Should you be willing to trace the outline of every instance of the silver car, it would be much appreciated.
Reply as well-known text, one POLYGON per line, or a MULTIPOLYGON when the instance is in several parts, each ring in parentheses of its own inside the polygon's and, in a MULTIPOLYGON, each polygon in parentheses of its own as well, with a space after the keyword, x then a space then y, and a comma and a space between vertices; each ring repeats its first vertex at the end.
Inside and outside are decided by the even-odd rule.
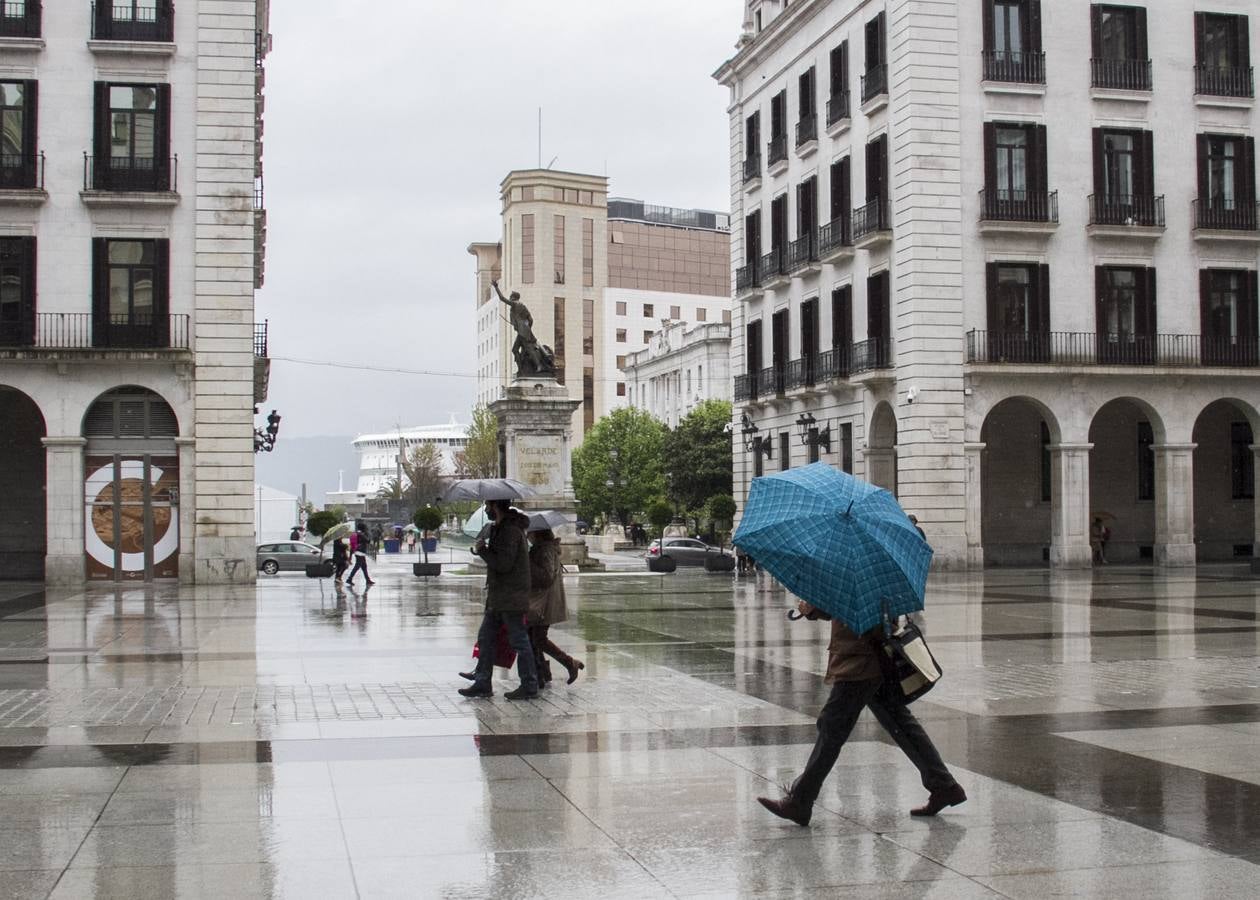
POLYGON ((291 542, 287 541, 258 545, 257 550, 257 568, 265 574, 273 575, 281 571, 304 571, 307 564, 318 562, 322 554, 318 547, 302 542, 291 542))
POLYGON ((654 540, 644 557, 649 559, 662 556, 672 557, 678 566, 704 566, 706 557, 713 555, 731 555, 718 548, 694 539, 681 537, 668 537, 663 540, 654 540))

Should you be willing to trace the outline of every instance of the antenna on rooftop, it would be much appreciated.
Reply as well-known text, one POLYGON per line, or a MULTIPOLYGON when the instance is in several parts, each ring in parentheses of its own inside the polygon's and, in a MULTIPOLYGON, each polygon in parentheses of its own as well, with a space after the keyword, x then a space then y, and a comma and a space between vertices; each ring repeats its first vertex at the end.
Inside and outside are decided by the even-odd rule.
POLYGON ((558 155, 551 159, 551 161, 547 164, 546 169, 550 170, 555 163, 558 159, 558 155))

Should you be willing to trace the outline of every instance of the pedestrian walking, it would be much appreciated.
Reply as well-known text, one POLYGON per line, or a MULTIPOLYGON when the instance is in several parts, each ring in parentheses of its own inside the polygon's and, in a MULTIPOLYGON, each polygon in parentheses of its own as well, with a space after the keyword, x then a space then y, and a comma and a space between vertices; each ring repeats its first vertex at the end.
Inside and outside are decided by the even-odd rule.
POLYGON ((1092 521, 1089 532, 1093 558, 1094 563, 1109 564, 1106 555, 1106 546, 1110 537, 1110 530, 1105 524, 1101 516, 1095 516, 1092 521))
POLYGON ((346 581, 347 585, 353 586, 355 576, 358 572, 362 571, 366 585, 370 587, 375 583, 370 577, 367 565, 367 556, 369 544, 369 538, 366 530, 357 530, 352 537, 354 564, 346 581))
POLYGON ((529 638, 533 647, 540 689, 546 686, 552 679, 549 663, 545 656, 551 656, 566 669, 568 685, 575 682, 584 663, 567 654, 550 640, 548 634, 550 626, 567 620, 567 606, 563 583, 563 567, 561 561, 561 543, 552 530, 543 529, 529 532, 528 537, 531 547, 529 554, 530 586, 529 613, 529 638))
POLYGON ((515 651, 520 686, 504 695, 507 700, 528 699, 538 696, 538 683, 534 655, 526 626, 530 588, 529 550, 526 535, 529 520, 524 514, 512 509, 508 500, 487 500, 486 513, 492 524, 486 537, 479 537, 471 550, 485 561, 487 567, 485 612, 478 634, 479 654, 471 685, 458 691, 465 697, 488 697, 493 695, 492 679, 496 646, 500 629, 506 628, 510 647, 515 651))
POLYGON ((345 539, 339 539, 334 540, 332 550, 332 559, 334 570, 334 581, 338 584, 342 583, 344 574, 349 565, 349 552, 345 539))
MULTIPOLYGON (((803 826, 809 825, 813 805, 864 707, 869 708, 877 720, 920 772, 922 784, 930 792, 927 803, 910 811, 912 816, 934 816, 944 808, 959 805, 967 799, 964 790, 946 766, 932 742, 914 715, 886 682, 880 661, 877 641, 880 627, 859 636, 839 621, 832 620, 826 683, 832 684, 831 693, 817 720, 817 739, 804 770, 781 799, 758 797, 758 802, 775 815, 803 826)), ((797 608, 804 618, 817 619, 827 617, 802 600, 797 608)))

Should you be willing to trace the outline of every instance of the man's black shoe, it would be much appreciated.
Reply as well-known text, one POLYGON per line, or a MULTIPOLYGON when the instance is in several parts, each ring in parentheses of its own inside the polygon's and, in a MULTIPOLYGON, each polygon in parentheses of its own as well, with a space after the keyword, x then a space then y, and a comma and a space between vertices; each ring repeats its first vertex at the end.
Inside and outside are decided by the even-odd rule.
POLYGON ((535 699, 538 695, 538 690, 527 691, 523 686, 518 688, 504 694, 505 699, 511 700, 530 699, 535 699))
POLYGON ((935 791, 930 794, 928 801, 925 805, 911 810, 911 815, 918 817, 929 817, 934 816, 944 808, 960 805, 965 802, 967 798, 964 790, 961 785, 955 784, 950 788, 940 791, 935 791))
POLYGON ((807 806, 790 795, 778 800, 762 797, 757 798, 761 805, 778 817, 792 821, 801 826, 808 826, 812 813, 812 805, 807 806))
POLYGON ((493 696, 493 689, 489 687, 484 687, 474 684, 468 687, 459 689, 458 693, 463 696, 471 698, 485 697, 489 697, 493 696))

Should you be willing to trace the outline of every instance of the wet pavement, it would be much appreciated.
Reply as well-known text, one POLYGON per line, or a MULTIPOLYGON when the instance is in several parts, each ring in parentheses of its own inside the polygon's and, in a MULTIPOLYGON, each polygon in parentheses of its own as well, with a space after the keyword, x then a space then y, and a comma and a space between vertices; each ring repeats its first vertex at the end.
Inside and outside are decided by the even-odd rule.
POLYGON ((814 717, 824 698, 826 626, 786 621, 790 600, 764 576, 741 578, 692 572, 652 576, 624 555, 607 572, 566 578, 573 618, 551 630, 554 641, 587 664, 574 686, 557 682, 534 702, 507 701, 515 677, 497 670, 494 698, 468 701, 457 694, 481 612, 481 578, 448 573, 429 582, 410 575, 410 558, 381 558, 365 595, 292 574, 261 579, 256 589, 141 587, 60 592, 0 582, 0 898, 17 897, 860 897, 1255 897, 1260 889, 1260 583, 1237 566, 1167 574, 1131 567, 1068 575, 1039 570, 997 570, 971 576, 934 576, 925 624, 946 678, 914 708, 971 799, 933 820, 912 819, 907 811, 925 799, 916 771, 866 716, 824 787, 808 830, 774 818, 754 802, 797 775, 812 745, 814 717))

